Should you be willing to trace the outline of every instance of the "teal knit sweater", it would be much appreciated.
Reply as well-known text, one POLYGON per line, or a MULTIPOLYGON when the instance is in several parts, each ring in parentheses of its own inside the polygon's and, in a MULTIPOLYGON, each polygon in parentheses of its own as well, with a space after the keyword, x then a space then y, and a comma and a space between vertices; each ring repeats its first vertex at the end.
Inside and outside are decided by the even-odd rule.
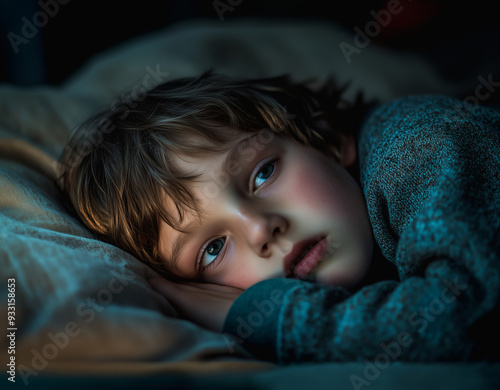
POLYGON ((233 304, 224 324, 224 332, 231 335, 257 357, 283 364, 295 362, 352 361, 453 361, 500 360, 499 328, 500 268, 500 114, 490 109, 474 106, 451 98, 439 96, 413 96, 377 107, 366 120, 360 131, 358 148, 359 154, 360 183, 364 193, 374 234, 380 253, 398 269, 398 278, 384 277, 353 292, 334 286, 324 286, 304 281, 288 279, 273 279, 260 282, 246 290, 233 304))

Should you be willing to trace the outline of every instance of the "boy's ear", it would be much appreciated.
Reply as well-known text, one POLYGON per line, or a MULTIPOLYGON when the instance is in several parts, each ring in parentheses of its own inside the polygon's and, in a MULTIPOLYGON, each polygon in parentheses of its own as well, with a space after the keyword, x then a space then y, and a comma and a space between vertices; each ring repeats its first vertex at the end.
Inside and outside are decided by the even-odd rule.
POLYGON ((342 142, 341 149, 339 155, 339 161, 341 165, 345 168, 352 166, 355 162, 357 157, 357 151, 356 144, 354 136, 350 135, 342 136, 342 142))

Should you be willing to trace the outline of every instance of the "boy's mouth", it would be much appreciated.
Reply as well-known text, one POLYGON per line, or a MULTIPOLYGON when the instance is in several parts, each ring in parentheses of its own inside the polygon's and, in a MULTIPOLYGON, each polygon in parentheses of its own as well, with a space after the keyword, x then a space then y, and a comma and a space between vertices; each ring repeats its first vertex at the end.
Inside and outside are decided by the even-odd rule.
POLYGON ((325 236, 316 237, 296 243, 284 259, 284 269, 285 277, 290 278, 297 277, 302 279, 309 275, 314 268, 321 262, 327 250, 328 246, 327 240, 325 236))

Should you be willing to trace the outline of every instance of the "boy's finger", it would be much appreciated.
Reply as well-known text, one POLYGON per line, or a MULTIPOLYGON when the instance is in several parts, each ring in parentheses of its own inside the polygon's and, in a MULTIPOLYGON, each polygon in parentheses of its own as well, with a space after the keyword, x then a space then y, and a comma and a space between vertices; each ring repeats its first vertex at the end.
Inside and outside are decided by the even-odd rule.
POLYGON ((180 292, 187 293, 191 296, 194 294, 216 293, 223 294, 230 296, 238 296, 244 291, 236 287, 196 282, 186 282, 180 283, 176 282, 172 282, 162 278, 153 278, 148 280, 152 288, 158 292, 168 297, 177 299, 180 292))
POLYGON ((150 285, 154 290, 163 294, 167 295, 174 292, 176 288, 175 284, 166 280, 167 279, 157 278, 152 278, 154 279, 149 279, 148 281, 150 285))
POLYGON ((179 294, 179 292, 194 293, 202 293, 207 290, 214 291, 218 290, 208 287, 202 283, 178 282, 174 282, 161 278, 154 278, 148 280, 148 281, 153 289, 165 295, 171 295, 179 294))
POLYGON ((238 292, 242 292, 242 290, 238 288, 230 286, 221 285, 208 283, 192 282, 185 282, 184 285, 193 287, 201 290, 205 290, 218 292, 225 293, 238 292))

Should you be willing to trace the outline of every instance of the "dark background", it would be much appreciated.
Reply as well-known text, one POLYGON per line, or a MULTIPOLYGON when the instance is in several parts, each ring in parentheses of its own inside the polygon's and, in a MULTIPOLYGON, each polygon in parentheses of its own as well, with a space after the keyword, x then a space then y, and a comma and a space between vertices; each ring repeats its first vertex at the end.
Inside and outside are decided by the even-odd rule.
MULTIPOLYGON (((312 0, 268 0, 264 1, 244 0, 219 0, 219 4, 226 3, 233 9, 224 13, 224 21, 220 21, 213 0, 157 1, 145 0, 135 1, 59 0, 65 4, 60 4, 55 0, 0 0, 0 81, 20 85, 30 85, 43 83, 58 84, 62 82, 91 56, 129 38, 156 30, 186 19, 203 18, 223 22, 248 17, 310 19, 327 20, 340 24, 351 32, 357 26, 363 29, 366 23, 374 19, 372 11, 377 12, 387 8, 387 1, 367 1, 335 2, 312 0), (27 42, 18 45, 16 53, 9 37, 14 35, 23 36, 22 30, 27 20, 33 23, 33 16, 49 3, 58 5, 58 9, 54 16, 50 16, 27 42)), ((480 65, 494 60, 500 50, 498 13, 493 9, 496 2, 479 0, 466 2, 427 0, 400 0, 406 11, 392 17, 390 24, 373 40, 379 44, 402 51, 419 51, 429 58, 445 76, 452 79, 471 72, 480 65)))

